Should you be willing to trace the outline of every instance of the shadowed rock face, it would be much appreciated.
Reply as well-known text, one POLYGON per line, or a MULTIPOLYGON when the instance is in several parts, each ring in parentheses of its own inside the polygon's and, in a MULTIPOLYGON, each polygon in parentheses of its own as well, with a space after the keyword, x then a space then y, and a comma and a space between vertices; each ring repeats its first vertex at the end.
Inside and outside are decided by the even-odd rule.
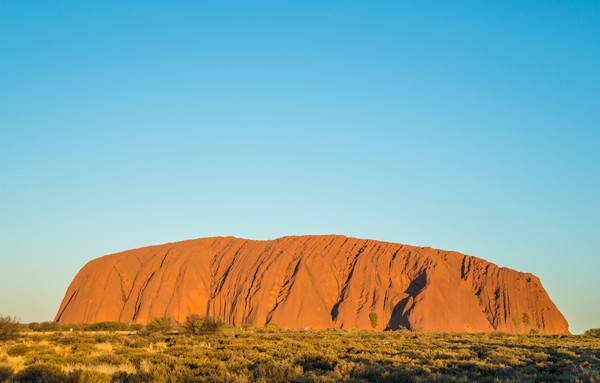
POLYGON ((288 237, 267 241, 248 240, 231 237, 205 238, 142 248, 109 255, 93 260, 81 269, 69 287, 55 319, 62 323, 89 323, 103 321, 116 321, 146 323, 156 316, 169 316, 181 322, 191 313, 218 317, 232 324, 248 323, 259 326, 274 323, 286 328, 371 328, 369 313, 378 313, 377 329, 397 329, 401 326, 412 330, 472 332, 500 331, 523 334, 536 327, 543 333, 568 333, 568 324, 549 297, 536 276, 497 266, 481 259, 454 252, 384 242, 328 235, 288 237))

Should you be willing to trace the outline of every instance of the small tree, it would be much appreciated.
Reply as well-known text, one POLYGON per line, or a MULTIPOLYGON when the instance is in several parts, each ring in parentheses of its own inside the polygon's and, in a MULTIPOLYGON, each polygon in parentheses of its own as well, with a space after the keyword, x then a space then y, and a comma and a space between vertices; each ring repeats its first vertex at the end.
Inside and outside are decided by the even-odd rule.
POLYGON ((529 313, 526 313, 526 312, 522 314, 522 322, 527 328, 531 323, 529 313))
POLYGON ((184 324, 186 331, 194 335, 196 335, 200 334, 201 328, 203 324, 204 321, 204 317, 203 317, 198 314, 191 314, 186 317, 186 320, 184 324))
POLYGON ((18 337, 20 331, 20 327, 19 320, 15 317, 0 315, 0 340, 7 340, 14 339, 18 337))
POLYGON ((223 321, 217 318, 210 317, 206 317, 203 324, 202 329, 203 333, 216 333, 220 331, 221 331, 225 324, 223 321))
POLYGON ((377 326, 378 322, 378 314, 375 312, 370 312, 369 314, 370 324, 371 322, 371 326, 374 330, 377 326))
POLYGON ((192 334, 196 335, 214 333, 220 331, 224 324, 221 320, 210 317, 204 317, 198 314, 189 314, 186 318, 184 325, 187 331, 192 334))
POLYGON ((165 333, 172 329, 174 322, 172 318, 165 316, 163 317, 156 317, 146 325, 146 330, 151 333, 165 333))

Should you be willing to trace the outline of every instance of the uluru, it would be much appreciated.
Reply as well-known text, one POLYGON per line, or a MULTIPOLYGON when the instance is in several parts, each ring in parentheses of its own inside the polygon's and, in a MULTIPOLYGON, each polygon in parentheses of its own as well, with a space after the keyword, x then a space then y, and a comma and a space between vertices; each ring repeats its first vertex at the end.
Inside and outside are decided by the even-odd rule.
POLYGON ((260 326, 271 323, 286 328, 335 329, 371 329, 373 324, 369 317, 377 318, 374 328, 381 330, 405 329, 419 331, 530 333, 533 329, 545 334, 568 334, 568 324, 535 275, 501 267, 479 258, 450 251, 334 235, 290 236, 272 240, 251 240, 232 237, 211 237, 146 247, 108 255, 92 260, 81 269, 69 286, 55 318, 59 323, 90 323, 108 321, 147 323, 155 317, 168 316, 182 323, 189 314, 198 314, 220 318, 230 324, 249 324, 260 326))

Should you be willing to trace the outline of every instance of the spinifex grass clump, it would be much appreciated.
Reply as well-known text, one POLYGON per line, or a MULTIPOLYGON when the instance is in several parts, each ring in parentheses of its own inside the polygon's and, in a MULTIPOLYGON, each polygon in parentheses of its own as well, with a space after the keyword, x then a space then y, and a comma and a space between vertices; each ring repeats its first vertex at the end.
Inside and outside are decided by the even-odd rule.
POLYGON ((422 333, 403 331, 284 330, 276 326, 257 328, 250 326, 225 326, 202 317, 190 317, 186 323, 154 326, 168 322, 163 319, 138 331, 121 331, 118 325, 98 326, 120 330, 82 331, 22 332, 19 338, 0 342, 0 381, 126 382, 357 382, 600 382, 600 338, 592 336, 553 336, 535 335, 422 333))

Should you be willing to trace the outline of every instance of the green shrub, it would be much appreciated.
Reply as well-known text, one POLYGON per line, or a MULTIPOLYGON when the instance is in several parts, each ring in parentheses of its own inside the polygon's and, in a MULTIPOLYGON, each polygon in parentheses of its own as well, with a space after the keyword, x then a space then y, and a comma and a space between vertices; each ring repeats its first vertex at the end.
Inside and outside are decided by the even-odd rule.
POLYGON ((352 382, 374 382, 389 383, 418 382, 428 382, 432 381, 441 382, 465 382, 469 380, 441 379, 419 379, 422 372, 419 367, 409 366, 405 368, 401 369, 390 368, 390 366, 386 366, 376 363, 366 362, 359 365, 349 373, 352 382))
POLYGON ((585 331, 584 335, 588 337, 591 337, 600 338, 600 328, 593 328, 586 331, 585 331))
POLYGON ((337 363, 334 357, 316 352, 312 352, 310 353, 306 353, 302 355, 296 360, 295 364, 302 366, 304 371, 322 370, 323 371, 332 371, 335 367, 337 363))
POLYGON ((377 326, 378 322, 378 314, 375 312, 370 312, 369 314, 370 324, 371 322, 371 326, 374 330, 377 326))
POLYGON ((56 322, 51 321, 48 321, 44 322, 39 322, 41 323, 33 322, 28 324, 28 328, 33 331, 38 332, 44 332, 57 331, 60 329, 60 325, 56 322))
POLYGON ((184 326, 187 332, 195 335, 200 333, 200 329, 203 323, 205 318, 202 316, 198 314, 191 314, 186 317, 185 323, 184 321, 184 326))
POLYGON ((72 352, 76 353, 85 354, 89 354, 95 351, 96 351, 96 347, 94 343, 81 342, 83 343, 78 343, 72 344, 70 348, 72 352))
POLYGON ((66 374, 56 365, 44 364, 35 364, 25 368, 15 375, 14 375, 13 379, 15 383, 62 383, 74 381, 66 374))
POLYGON ((13 376, 14 372, 12 368, 10 366, 0 365, 0 382, 7 382, 13 376))
POLYGON ((122 350, 121 351, 119 357, 122 358, 121 362, 116 364, 123 364, 127 362, 131 363, 131 364, 137 368, 141 368, 143 362, 153 357, 153 355, 143 350, 128 350, 124 354, 122 350))
POLYGON ((293 366, 285 362, 287 361, 279 362, 270 360, 262 363, 257 363, 251 368, 253 377, 256 381, 279 382, 288 382, 297 379, 302 373, 302 368, 299 366, 293 366))
MULTIPOLYGON (((120 337, 119 334, 113 333, 93 333, 93 338, 97 344, 100 343, 121 343, 124 337, 120 337)), ((132 335, 127 334, 129 335, 125 335, 125 337, 128 337, 132 335)))
POLYGON ((122 322, 117 322, 111 321, 113 322, 99 322, 91 324, 84 325, 82 328, 83 331, 138 331, 142 329, 142 325, 122 322))
POLYGON ((131 348, 144 348, 148 347, 151 343, 151 339, 147 339, 152 337, 150 336, 146 337, 137 337, 129 338, 125 339, 124 343, 124 346, 131 348))
POLYGON ((274 323, 267 323, 269 324, 265 324, 265 325, 263 328, 264 331, 270 333, 278 332, 282 331, 282 328, 278 325, 274 323))
POLYGON ((39 327, 40 323, 36 322, 30 322, 27 326, 30 330, 34 331, 38 331, 36 329, 39 327))
POLYGON ((18 319, 10 316, 0 315, 0 340, 7 340, 16 339, 19 335, 20 329, 20 325, 18 319))
POLYGON ((21 343, 12 346, 7 350, 7 354, 11 356, 22 356, 26 354, 27 352, 31 350, 31 349, 28 345, 21 343))
POLYGON ((58 331, 70 331, 68 332, 75 331, 83 331, 86 325, 84 324, 70 324, 66 323, 68 324, 58 324, 58 331))
POLYGON ((194 335, 209 334, 213 334, 218 332, 225 326, 224 322, 216 318, 208 317, 204 317, 197 314, 188 315, 184 324, 186 331, 194 335))
POLYGON ((150 333, 166 333, 170 331, 174 326, 174 322, 172 318, 164 316, 166 317, 156 317, 146 325, 146 330, 150 333))
POLYGON ((126 383, 137 382, 135 375, 136 374, 130 374, 126 372, 122 371, 121 371, 114 373, 111 378, 110 383, 126 383))
POLYGON ((52 335, 50 339, 54 340, 57 344, 66 345, 75 345, 85 343, 91 344, 95 344, 97 340, 93 337, 85 334, 77 333, 72 333, 64 334, 59 332, 52 335))
POLYGON ((254 326, 251 324, 242 324, 238 327, 243 331, 248 331, 252 332, 256 330, 255 326, 254 326))
POLYGON ((70 358, 71 361, 74 362, 78 361, 76 356, 73 354, 69 354, 65 355, 61 353, 57 353, 53 348, 51 349, 44 349, 34 352, 29 353, 24 361, 25 365, 51 364, 56 365, 62 365, 66 362, 66 358, 70 358))
POLYGON ((592 368, 589 366, 580 366, 578 367, 574 365, 573 367, 573 371, 571 375, 571 381, 578 383, 595 383, 600 382, 600 369, 596 368, 592 368))
POLYGON ((69 374, 71 379, 76 382, 85 383, 110 383, 111 377, 107 374, 98 371, 90 370, 75 370, 69 374))
POLYGON ((176 383, 185 381, 183 376, 188 375, 189 371, 186 367, 179 364, 161 363, 152 366, 150 373, 150 377, 149 382, 155 382, 176 383))

